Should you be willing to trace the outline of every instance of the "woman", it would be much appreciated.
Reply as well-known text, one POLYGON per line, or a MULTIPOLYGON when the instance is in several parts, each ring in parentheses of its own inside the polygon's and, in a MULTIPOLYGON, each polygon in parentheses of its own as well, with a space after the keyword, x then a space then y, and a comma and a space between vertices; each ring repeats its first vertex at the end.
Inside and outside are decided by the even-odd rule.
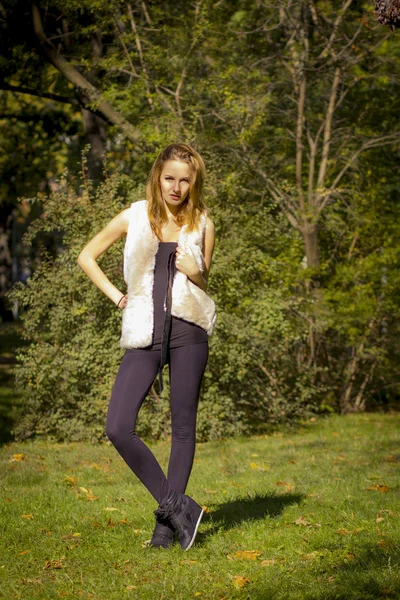
POLYGON ((209 218, 202 198, 205 168, 202 158, 190 145, 173 143, 161 152, 151 169, 146 190, 147 199, 133 203, 119 214, 84 247, 77 262, 90 278, 122 311, 122 332, 119 345, 126 350, 113 387, 106 422, 106 434, 131 469, 160 504, 155 512, 156 524, 150 544, 156 547, 169 548, 176 532, 183 550, 188 550, 193 544, 204 509, 190 497, 184 494, 192 467, 195 449, 197 408, 201 382, 208 358, 208 336, 212 334, 215 324, 215 303, 206 293, 215 239, 213 222, 209 218), (140 408, 158 374, 162 391, 162 369, 169 362, 172 443, 167 479, 153 454, 135 432, 136 419, 140 408), (124 278, 127 285, 127 294, 122 294, 108 279, 97 264, 96 258, 123 235, 127 235, 124 251, 124 278))

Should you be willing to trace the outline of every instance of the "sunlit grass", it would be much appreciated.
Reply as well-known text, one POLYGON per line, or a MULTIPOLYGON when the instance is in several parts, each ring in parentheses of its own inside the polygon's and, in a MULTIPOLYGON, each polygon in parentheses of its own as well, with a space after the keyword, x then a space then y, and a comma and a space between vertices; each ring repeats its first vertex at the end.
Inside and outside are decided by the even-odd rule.
MULTIPOLYGON (((198 444, 195 461, 187 492, 208 509, 195 544, 188 552, 183 552, 178 543, 166 551, 147 547, 154 525, 155 501, 130 471, 111 445, 53 444, 39 441, 9 444, 1 449, 1 523, 0 596, 6 598, 96 598, 104 600, 131 598, 160 599, 216 598, 283 599, 389 598, 400 597, 399 542, 400 491, 399 476, 400 452, 399 415, 369 415, 334 417, 309 423, 295 431, 277 432, 271 436, 198 444)), ((169 443, 159 442, 150 445, 165 469, 169 454, 169 443)))

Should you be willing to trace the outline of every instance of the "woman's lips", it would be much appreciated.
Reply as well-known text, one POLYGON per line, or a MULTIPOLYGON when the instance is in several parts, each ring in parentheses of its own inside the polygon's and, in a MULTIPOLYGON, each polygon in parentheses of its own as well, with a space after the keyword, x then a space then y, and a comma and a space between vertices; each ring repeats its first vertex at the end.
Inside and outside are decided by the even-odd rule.
POLYGON ((170 195, 173 199, 177 200, 181 197, 173 194, 170 195))

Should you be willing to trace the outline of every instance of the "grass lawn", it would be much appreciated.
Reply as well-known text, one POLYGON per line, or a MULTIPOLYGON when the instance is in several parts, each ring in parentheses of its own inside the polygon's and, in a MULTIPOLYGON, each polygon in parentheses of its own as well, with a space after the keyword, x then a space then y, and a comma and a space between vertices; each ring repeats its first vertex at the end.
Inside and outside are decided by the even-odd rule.
MULTIPOLYGON (((0 597, 8 599, 59 598, 110 599, 252 599, 339 599, 400 598, 400 431, 400 414, 365 414, 314 420, 293 431, 278 432, 272 435, 198 444, 195 461, 187 492, 207 509, 194 545, 189 551, 183 552, 178 543, 168 550, 149 548, 147 544, 153 531, 156 502, 130 471, 111 445, 56 444, 39 441, 7 444, 1 448, 1 524, 0 597)), ((151 447, 165 469, 169 455, 169 443, 152 443, 151 447)))

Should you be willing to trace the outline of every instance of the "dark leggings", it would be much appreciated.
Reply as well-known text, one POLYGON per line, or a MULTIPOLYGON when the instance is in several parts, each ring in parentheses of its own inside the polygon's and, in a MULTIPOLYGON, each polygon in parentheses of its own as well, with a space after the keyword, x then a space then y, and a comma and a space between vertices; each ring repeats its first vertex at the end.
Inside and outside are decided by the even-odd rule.
POLYGON ((197 409, 201 382, 208 358, 208 342, 170 349, 168 358, 170 375, 170 393, 172 444, 167 479, 154 454, 135 432, 136 421, 139 410, 150 389, 157 374, 161 357, 160 352, 148 350, 127 351, 122 359, 112 391, 106 422, 106 434, 124 460, 160 505, 166 499, 171 488, 180 493, 184 493, 191 472, 195 450, 197 409))

